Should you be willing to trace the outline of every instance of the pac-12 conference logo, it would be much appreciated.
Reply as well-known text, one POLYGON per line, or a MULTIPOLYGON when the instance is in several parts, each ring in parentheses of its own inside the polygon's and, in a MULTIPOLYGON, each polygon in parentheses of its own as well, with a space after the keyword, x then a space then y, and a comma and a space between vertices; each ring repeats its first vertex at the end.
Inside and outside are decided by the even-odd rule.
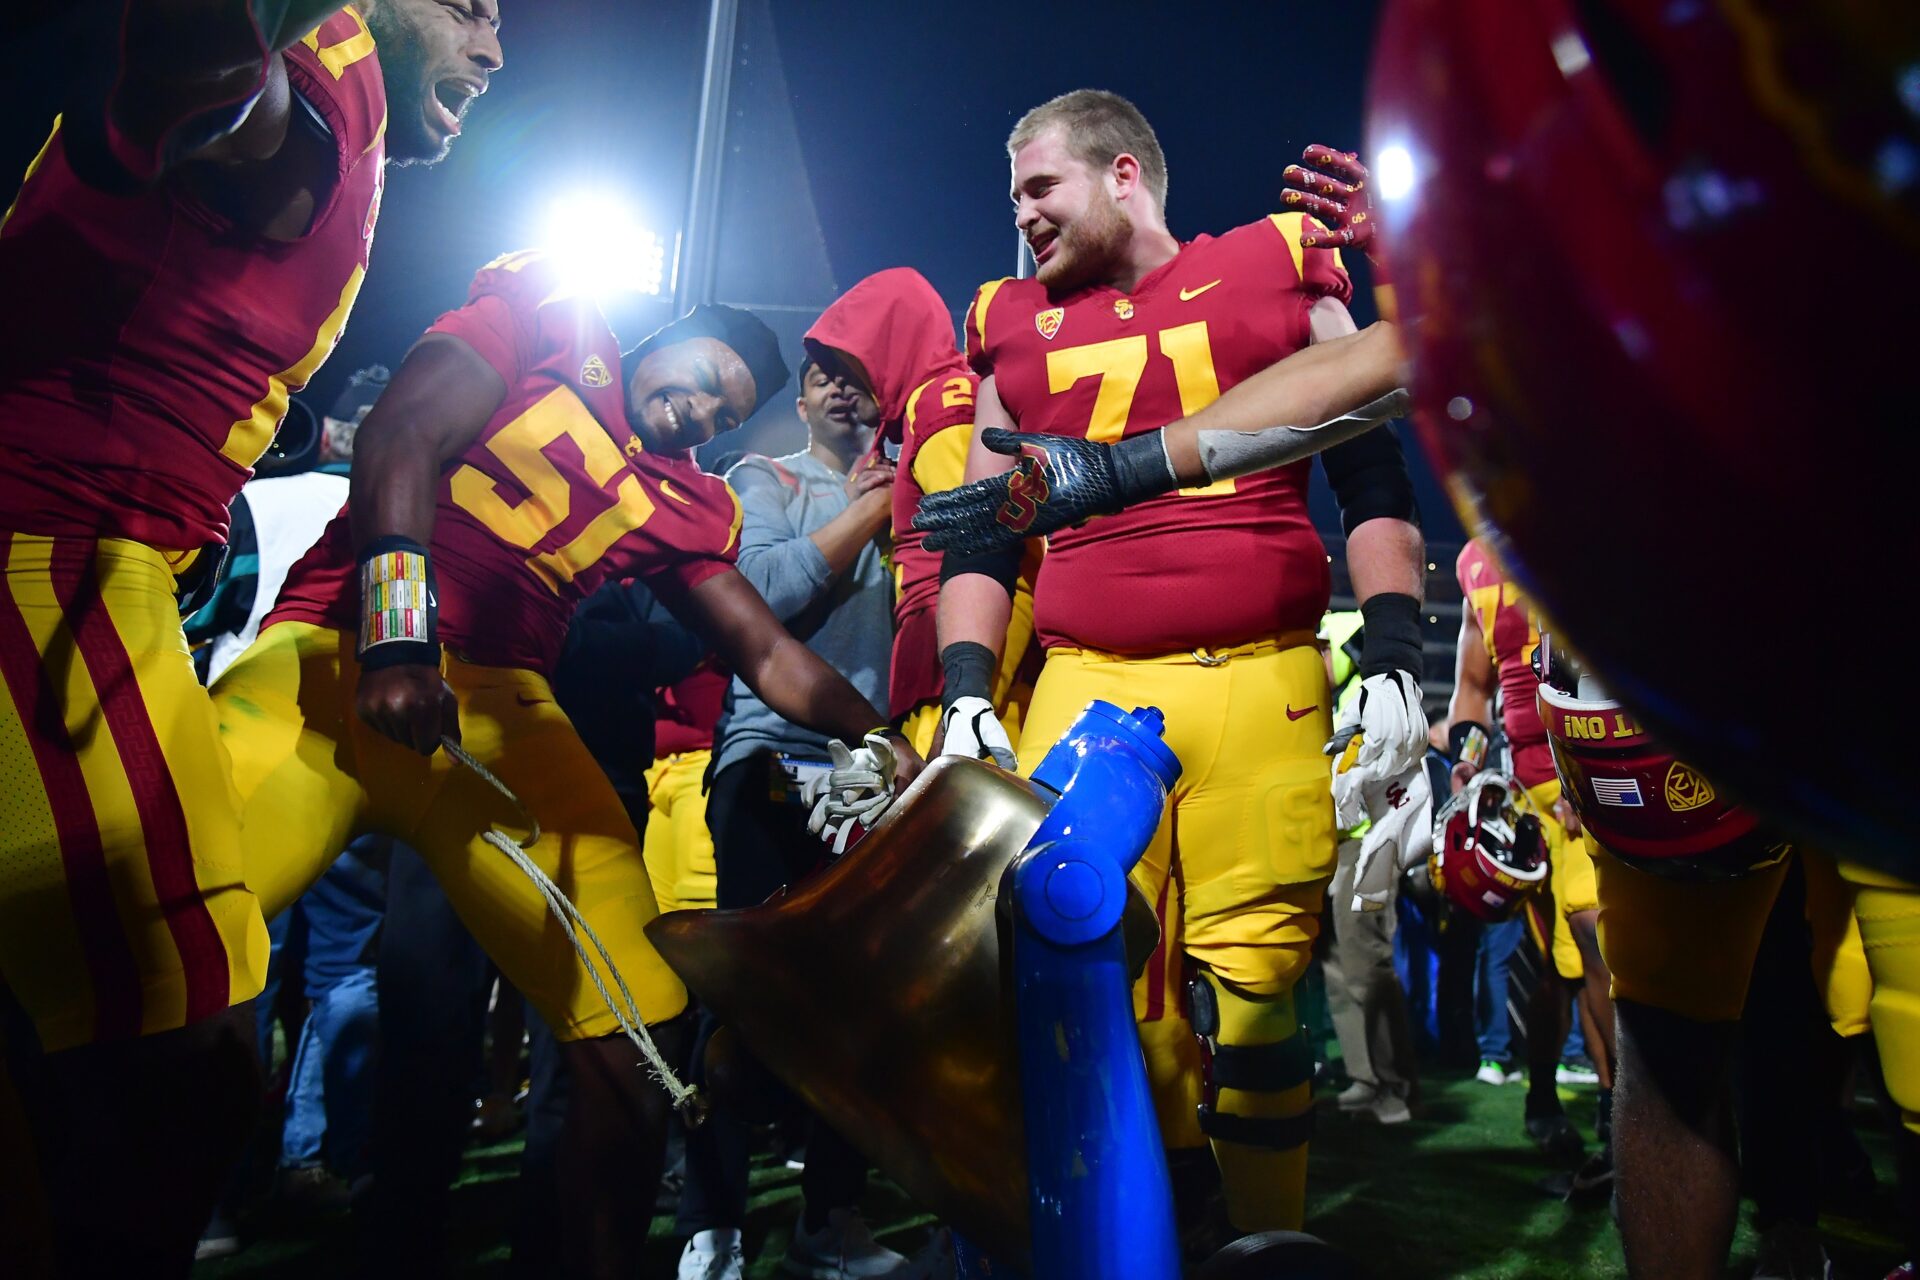
POLYGON ((1665 799, 1669 808, 1676 813, 1688 812, 1711 803, 1716 797, 1716 792, 1706 778, 1686 764, 1675 760, 1667 773, 1664 784, 1665 799))
POLYGON ((579 377, 582 384, 591 388, 602 388, 611 384, 612 377, 607 365, 596 353, 589 356, 583 365, 579 377))
POLYGON ((1043 338, 1050 341, 1058 334, 1064 319, 1064 308, 1053 308, 1035 314, 1035 327, 1043 338))

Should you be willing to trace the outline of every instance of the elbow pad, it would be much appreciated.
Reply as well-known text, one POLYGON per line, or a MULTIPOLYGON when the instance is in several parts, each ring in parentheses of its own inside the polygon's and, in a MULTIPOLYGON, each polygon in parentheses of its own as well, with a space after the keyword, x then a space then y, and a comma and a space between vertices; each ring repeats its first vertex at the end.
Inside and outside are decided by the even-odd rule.
POLYGON ((943 584, 952 578, 966 574, 980 574, 993 579, 1006 590, 1010 599, 1015 595, 1024 549, 1020 542, 1016 542, 999 550, 965 553, 949 549, 943 556, 940 579, 943 584))
POLYGON ((1376 518, 1400 519, 1417 525, 1420 519, 1411 481, 1399 440, 1390 428, 1380 428, 1334 446, 1321 453, 1322 465, 1341 509, 1343 531, 1349 535, 1361 524, 1376 518))

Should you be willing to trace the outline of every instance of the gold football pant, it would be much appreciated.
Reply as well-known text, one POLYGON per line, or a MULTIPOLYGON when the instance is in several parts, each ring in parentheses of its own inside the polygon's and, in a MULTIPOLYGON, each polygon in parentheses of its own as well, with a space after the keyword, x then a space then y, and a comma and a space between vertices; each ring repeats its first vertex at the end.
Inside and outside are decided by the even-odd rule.
POLYGON ((1562 791, 1558 779, 1553 779, 1527 789, 1527 794, 1540 823, 1548 847, 1550 870, 1548 886, 1551 897, 1550 910, 1543 910, 1538 895, 1530 895, 1522 911, 1530 933, 1543 958, 1550 955, 1556 971, 1561 978, 1578 981, 1584 974, 1584 963, 1568 920, 1570 915, 1598 907, 1598 893, 1593 863, 1584 835, 1570 836, 1552 810, 1562 791))
MULTIPOLYGON (((1786 861, 1735 879, 1688 883, 1642 872, 1602 851, 1595 859, 1600 895, 1600 943, 1613 976, 1614 996, 1702 1022, 1733 1022, 1741 1016, 1762 932, 1788 870, 1786 861)), ((1874 1030, 1887 1084, 1909 1127, 1920 1133, 1920 887, 1810 851, 1796 851, 1804 871, 1812 966, 1835 1030, 1844 1036, 1874 1030)))
POLYGON ((269 947, 260 909, 242 879, 239 806, 212 706, 194 673, 174 599, 174 572, 192 558, 130 541, 54 538, 0 532, 4 569, 0 608, 0 981, 21 1001, 48 1051, 182 1027, 256 995, 262 987, 269 947))
POLYGON ((1321 750, 1331 731, 1330 700, 1321 653, 1308 636, 1292 636, 1209 653, 1127 658, 1080 650, 1049 650, 1022 733, 1021 771, 1028 774, 1077 715, 1096 697, 1129 708, 1158 706, 1166 717, 1165 740, 1183 765, 1168 811, 1131 878, 1161 920, 1162 944, 1133 990, 1148 1071, 1168 1147, 1193 1147, 1205 1142, 1196 1118, 1202 1095, 1200 1054, 1185 1014, 1183 990, 1189 965, 1206 972, 1218 997, 1220 1050, 1241 1049, 1253 1072, 1214 1097, 1213 1145, 1225 1179, 1233 1225, 1244 1231, 1298 1227, 1303 1216, 1308 1100, 1296 1053, 1275 1046, 1302 1042, 1289 991, 1308 963, 1337 852, 1327 761, 1321 750))
MULTIPOLYGON (((440 751, 428 759, 398 745, 360 721, 354 706, 358 674, 352 635, 303 623, 285 622, 269 627, 217 682, 213 695, 244 809, 246 880, 271 915, 301 895, 358 833, 379 830, 413 847, 431 867, 460 917, 511 983, 525 995, 562 1040, 605 1036, 619 1028, 532 882, 482 837, 495 826, 520 841, 529 835, 522 813, 481 778, 440 751)), ((607 946, 648 1023, 671 1019, 686 1006, 685 990, 641 932, 658 911, 636 833, 616 793, 536 672, 469 664, 449 656, 443 672, 458 701, 462 746, 512 790, 543 830, 527 853, 572 901, 607 946)))
POLYGON ((703 749, 670 755, 656 761, 646 773, 650 809, 643 845, 644 859, 660 912, 713 908, 716 903, 716 873, 713 840, 706 819, 706 797, 702 788, 712 751, 703 749))

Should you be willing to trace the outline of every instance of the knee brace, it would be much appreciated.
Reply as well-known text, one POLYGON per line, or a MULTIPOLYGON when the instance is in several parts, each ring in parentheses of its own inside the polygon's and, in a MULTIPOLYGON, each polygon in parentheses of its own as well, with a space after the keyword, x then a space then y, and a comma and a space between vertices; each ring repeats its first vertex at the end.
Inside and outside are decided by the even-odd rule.
POLYGON ((1205 1070, 1199 1121, 1201 1131, 1214 1140, 1281 1151, 1303 1147, 1311 1137, 1313 1118, 1310 1104, 1289 1106, 1276 1096, 1311 1083, 1314 1067, 1311 1046, 1300 1025, 1290 993, 1267 999, 1252 999, 1203 969, 1192 981, 1190 992, 1193 1028, 1202 1045, 1205 1070), (1223 1090, 1246 1096, 1222 1103, 1223 1090))

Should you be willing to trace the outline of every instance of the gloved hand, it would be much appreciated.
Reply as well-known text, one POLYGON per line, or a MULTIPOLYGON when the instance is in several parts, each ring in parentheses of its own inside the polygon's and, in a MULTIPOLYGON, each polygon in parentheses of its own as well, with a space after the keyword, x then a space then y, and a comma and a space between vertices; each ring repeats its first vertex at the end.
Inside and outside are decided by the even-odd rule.
POLYGON ((888 736, 878 733, 867 734, 861 747, 855 750, 836 740, 827 743, 831 767, 828 773, 809 780, 802 791, 802 801, 810 807, 808 825, 811 832, 830 843, 835 856, 844 853, 856 834, 874 828, 894 800, 893 786, 898 766, 897 754, 888 736))
POLYGON ((1377 226, 1372 203, 1371 174, 1354 153, 1341 152, 1317 143, 1306 148, 1302 157, 1307 165, 1288 165, 1282 172, 1281 200, 1291 208, 1306 211, 1326 229, 1321 233, 1308 226, 1300 241, 1304 247, 1352 247, 1374 258, 1374 239, 1377 226))
POLYGON ((942 743, 941 755, 987 760, 1010 772, 1017 770, 1017 758, 1009 738, 989 700, 975 696, 962 696, 954 700, 943 713, 940 728, 942 743))
POLYGON ((1159 430, 1137 434, 1110 445, 1082 438, 985 428, 980 439, 989 450, 1020 459, 1013 470, 923 497, 913 523, 931 550, 976 554, 1004 550, 1031 537, 1043 536, 1172 490, 1177 484, 1159 430))
POLYGON ((1363 679, 1359 700, 1359 730, 1362 742, 1356 766, 1376 778, 1395 777, 1425 757, 1428 729, 1420 686, 1412 673, 1397 669, 1363 679))
POLYGON ((1390 900, 1393 885, 1405 870, 1425 860, 1432 847, 1432 794, 1424 762, 1419 759, 1396 775, 1376 778, 1357 766, 1365 744, 1361 734, 1347 736, 1333 763, 1333 787, 1337 826, 1348 830, 1365 820, 1371 823, 1361 839, 1350 909, 1361 912, 1384 909, 1390 900))

